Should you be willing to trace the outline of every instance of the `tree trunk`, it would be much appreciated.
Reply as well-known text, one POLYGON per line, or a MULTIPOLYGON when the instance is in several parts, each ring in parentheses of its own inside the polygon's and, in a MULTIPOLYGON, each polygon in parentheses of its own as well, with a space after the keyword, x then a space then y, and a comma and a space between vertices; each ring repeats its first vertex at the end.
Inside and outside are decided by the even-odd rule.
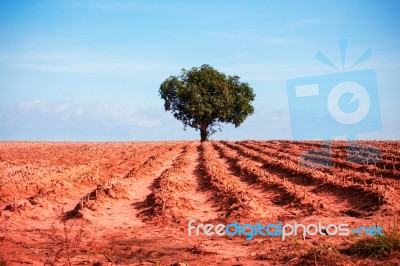
POLYGON ((208 141, 207 126, 206 124, 201 124, 200 130, 201 142, 208 141))

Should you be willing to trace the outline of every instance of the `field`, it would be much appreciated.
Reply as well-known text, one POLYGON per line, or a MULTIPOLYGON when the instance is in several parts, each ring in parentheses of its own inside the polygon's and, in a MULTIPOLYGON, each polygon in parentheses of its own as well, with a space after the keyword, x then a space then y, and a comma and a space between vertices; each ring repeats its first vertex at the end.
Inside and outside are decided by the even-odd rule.
POLYGON ((378 141, 357 142, 358 147, 349 148, 346 142, 335 141, 330 150, 319 142, 273 141, 214 141, 202 143, 195 141, 163 142, 89 143, 0 142, 0 265, 116 265, 305 265, 372 265, 396 265, 400 263, 399 251, 367 257, 355 252, 354 245, 367 237, 354 235, 346 236, 291 236, 283 241, 280 237, 258 236, 247 242, 244 236, 224 236, 188 235, 188 220, 196 219, 195 225, 201 223, 226 224, 235 222, 246 223, 291 223, 316 224, 347 223, 351 227, 379 225, 387 232, 395 232, 400 211, 400 142, 378 141), (376 162, 374 150, 360 147, 370 146, 379 149, 381 158, 376 162), (316 150, 307 154, 308 160, 299 161, 300 155, 309 150, 316 150), (348 150, 352 150, 353 160, 347 160, 348 150))

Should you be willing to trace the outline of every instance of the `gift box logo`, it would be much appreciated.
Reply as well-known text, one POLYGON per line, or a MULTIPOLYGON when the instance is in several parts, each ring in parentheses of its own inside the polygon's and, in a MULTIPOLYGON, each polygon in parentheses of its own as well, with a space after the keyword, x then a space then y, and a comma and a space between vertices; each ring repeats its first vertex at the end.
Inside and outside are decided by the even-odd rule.
MULTIPOLYGON (((380 111, 378 91, 376 79, 376 72, 372 69, 350 71, 330 74, 299 78, 287 80, 287 91, 293 138, 302 140, 313 139, 320 139, 324 140, 331 139, 338 136, 345 136, 351 140, 357 139, 357 134, 381 130, 382 126, 380 111)), ((344 64, 347 44, 347 40, 340 40, 339 43, 342 59, 342 67, 344 64)), ((337 69, 322 53, 318 52, 316 58, 320 61, 336 69, 337 69)), ((360 56, 360 58, 350 67, 352 67, 362 62, 372 55, 369 49, 360 56)))
MULTIPOLYGON (((366 69, 355 71, 348 71, 330 74, 298 78, 287 80, 287 91, 293 138, 300 140, 324 140, 323 144, 319 150, 312 150, 304 152, 299 158, 299 164, 303 167, 332 167, 332 149, 330 140, 336 137, 346 137, 349 141, 357 140, 357 134, 382 130, 382 125, 376 76, 374 69, 366 69), (321 161, 318 155, 325 155, 326 160, 321 161)), ((347 149, 347 160, 352 162, 365 163, 378 163, 381 158, 379 150, 372 147, 366 147, 350 142, 347 149), (373 151, 373 158, 361 158, 355 155, 366 149, 373 151)), ((339 40, 339 46, 343 70, 345 64, 347 45, 347 40, 339 40)), ((317 60, 337 70, 336 66, 325 56, 319 51, 316 56, 317 60)), ((371 50, 367 49, 352 65, 350 69, 372 56, 371 50)))

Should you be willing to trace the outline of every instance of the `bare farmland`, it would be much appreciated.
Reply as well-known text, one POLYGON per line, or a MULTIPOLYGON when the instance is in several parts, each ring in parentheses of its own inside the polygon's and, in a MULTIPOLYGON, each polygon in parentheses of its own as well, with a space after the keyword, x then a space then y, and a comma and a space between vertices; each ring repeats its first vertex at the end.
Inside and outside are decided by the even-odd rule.
POLYGON ((380 224, 384 229, 396 227, 399 214, 400 142, 378 141, 358 142, 357 145, 374 147, 380 151, 380 160, 362 159, 375 157, 371 149, 356 149, 352 154, 354 160, 348 160, 347 155, 352 148, 345 142, 333 142, 330 150, 318 142, 272 141, 215 141, 202 143, 193 141, 163 142, 102 143, 0 142, 0 265, 32 264, 37 265, 142 265, 183 263, 187 265, 219 264, 224 265, 326 265, 369 264, 394 265, 400 262, 397 252, 388 257, 367 258, 350 254, 347 250, 361 237, 355 236, 293 236, 284 241, 277 237, 257 237, 247 242, 244 237, 188 236, 187 227, 189 219, 196 219, 197 223, 257 223, 297 222, 305 223, 347 223, 353 227, 380 224), (315 165, 302 165, 300 158, 305 151, 315 150, 307 155, 315 165))

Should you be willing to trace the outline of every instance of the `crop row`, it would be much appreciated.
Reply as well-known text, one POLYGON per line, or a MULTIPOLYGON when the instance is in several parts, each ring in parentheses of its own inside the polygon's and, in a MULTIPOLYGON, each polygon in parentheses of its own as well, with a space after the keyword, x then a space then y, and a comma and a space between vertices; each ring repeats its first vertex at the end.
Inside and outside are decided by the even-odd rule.
MULTIPOLYGON (((253 142, 238 142, 243 146, 257 151, 264 154, 273 154, 277 159, 296 164, 301 168, 311 169, 315 172, 319 172, 324 175, 330 175, 340 179, 344 182, 348 181, 365 185, 368 184, 372 186, 376 184, 386 185, 390 182, 379 177, 392 177, 400 176, 400 171, 392 171, 379 169, 371 165, 360 165, 355 163, 351 163, 344 160, 322 155, 318 153, 308 153, 300 156, 292 154, 298 149, 292 146, 293 149, 272 147, 270 143, 268 146, 263 143, 258 144, 253 142)), ((329 147, 323 147, 319 149, 328 153, 329 147)))
POLYGON ((203 167, 206 177, 213 188, 216 190, 218 198, 225 204, 226 217, 235 216, 242 216, 248 214, 250 210, 251 197, 247 191, 248 188, 242 185, 238 182, 237 177, 231 175, 225 171, 225 167, 222 162, 218 161, 216 153, 213 151, 212 144, 204 141, 201 146, 203 163, 203 167))
POLYGON ((190 185, 185 183, 181 176, 183 171, 188 165, 190 162, 190 155, 194 149, 193 145, 188 144, 184 148, 183 152, 175 159, 170 167, 163 171, 156 181, 152 192, 147 199, 151 206, 149 212, 151 216, 157 216, 164 219, 169 218, 177 219, 182 211, 176 211, 185 208, 191 208, 190 203, 185 198, 179 197, 185 189, 185 186, 190 185))
POLYGON ((129 170, 123 176, 123 180, 118 177, 109 179, 104 183, 99 185, 92 191, 80 198, 80 199, 73 210, 66 212, 65 217, 67 219, 83 216, 81 210, 87 208, 95 211, 97 210, 98 200, 105 196, 116 199, 126 197, 128 196, 128 189, 127 182, 123 182, 126 178, 128 182, 132 179, 138 178, 145 173, 159 164, 167 158, 172 150, 180 148, 182 144, 171 144, 167 145, 157 145, 154 147, 139 153, 135 153, 135 159, 141 158, 136 163, 133 168, 129 170))
POLYGON ((226 145, 236 150, 241 154, 261 162, 269 166, 278 168, 281 171, 304 178, 304 183, 323 184, 327 184, 337 189, 346 190, 350 193, 357 193, 365 196, 373 200, 375 205, 379 205, 385 202, 385 188, 380 185, 374 184, 370 187, 352 183, 347 180, 341 179, 327 172, 323 173, 312 168, 304 168, 299 166, 299 164, 290 160, 282 160, 274 154, 268 155, 241 145, 228 142, 222 142, 226 145))
POLYGON ((235 164, 236 167, 241 171, 241 175, 247 175, 253 177, 256 181, 260 183, 267 188, 275 189, 275 190, 279 191, 281 195, 283 195, 278 204, 284 204, 289 203, 294 201, 301 204, 305 206, 309 206, 313 204, 313 202, 307 202, 307 194, 305 190, 299 187, 285 179, 283 179, 267 171, 261 167, 254 161, 246 158, 242 156, 238 156, 237 152, 220 143, 213 143, 217 149, 221 151, 225 157, 235 164))

